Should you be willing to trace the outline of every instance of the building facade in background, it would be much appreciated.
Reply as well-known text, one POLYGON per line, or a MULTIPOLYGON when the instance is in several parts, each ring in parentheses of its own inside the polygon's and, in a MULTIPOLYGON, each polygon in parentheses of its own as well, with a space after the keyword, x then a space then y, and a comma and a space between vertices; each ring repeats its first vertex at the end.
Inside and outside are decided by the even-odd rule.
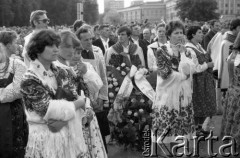
POLYGON ((216 0, 218 4, 218 8, 217 12, 221 15, 221 20, 227 20, 238 17, 240 16, 240 0, 216 0))
POLYGON ((131 6, 134 6, 139 5, 144 3, 144 1, 142 0, 132 0, 131 2, 131 6))
MULTIPOLYGON (((168 22, 172 20, 179 20, 179 18, 177 15, 177 10, 175 9, 177 1, 178 0, 160 0, 156 2, 146 2, 145 4, 143 0, 132 0, 131 5, 130 7, 124 8, 124 1, 122 0, 104 0, 105 8, 110 8, 111 10, 115 10, 120 14, 124 21, 125 22, 129 23, 134 22, 144 22, 147 18, 149 22, 154 22, 163 20, 166 22, 168 22)), ((238 17, 240 17, 240 0, 216 0, 218 9, 217 11, 220 15, 220 20, 223 20, 222 21, 238 17)))
POLYGON ((166 6, 166 22, 168 22, 172 20, 179 20, 179 17, 177 15, 177 10, 175 9, 177 0, 165 0, 164 2, 166 6))
POLYGON ((137 22, 141 23, 148 19, 148 22, 155 22, 163 20, 165 20, 166 16, 166 6, 164 3, 164 1, 159 1, 157 2, 149 2, 138 5, 131 6, 127 8, 122 9, 117 11, 121 16, 123 18, 124 22, 130 23, 133 22, 137 22))
POLYGON ((104 12, 105 12, 109 10, 117 10, 125 8, 124 7, 124 0, 104 0, 104 12))

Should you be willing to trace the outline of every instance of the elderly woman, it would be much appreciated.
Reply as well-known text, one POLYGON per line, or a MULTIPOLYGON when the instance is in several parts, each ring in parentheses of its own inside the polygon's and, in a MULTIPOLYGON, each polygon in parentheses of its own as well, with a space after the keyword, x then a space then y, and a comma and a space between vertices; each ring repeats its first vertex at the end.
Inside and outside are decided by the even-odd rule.
POLYGON ((169 42, 156 51, 157 64, 158 68, 157 71, 158 71, 156 92, 156 96, 155 100, 153 104, 153 115, 152 126, 153 130, 156 135, 155 138, 159 138, 160 136, 164 136, 163 143, 170 145, 171 150, 174 144, 176 144, 175 138, 180 135, 186 137, 191 135, 193 131, 194 124, 193 113, 192 98, 191 79, 191 70, 192 64, 190 60, 186 57, 187 52, 184 46, 184 25, 179 21, 171 21, 166 27, 166 34, 169 40, 169 42))
MULTIPOLYGON (((71 77, 76 86, 78 94, 82 90, 86 96, 90 98, 92 103, 94 100, 94 96, 99 90, 102 83, 101 79, 95 71, 91 64, 80 61, 82 60, 77 55, 77 49, 75 49, 80 47, 80 43, 78 39, 75 34, 69 31, 62 31, 60 34, 62 42, 61 41, 59 52, 58 61, 55 63, 65 69, 71 77), (75 72, 72 67, 69 67, 69 62, 72 66, 76 67, 75 72), (78 60, 76 63, 76 58, 78 60), (74 57, 74 60, 71 59, 74 57)), ((93 111, 89 101, 89 103, 86 107, 86 113, 82 112, 83 126, 84 137, 87 145, 88 145, 89 157, 93 157, 97 156, 99 158, 106 158, 107 156, 101 135, 96 117, 93 111)))
POLYGON ((66 70, 54 64, 53 61, 56 61, 58 56, 59 50, 58 46, 59 46, 61 40, 60 36, 51 30, 41 30, 35 34, 31 39, 28 46, 27 52, 31 60, 29 69, 27 71, 21 84, 21 91, 23 95, 23 99, 26 109, 27 119, 29 126, 29 134, 27 148, 25 157, 30 158, 34 157, 51 158, 66 158, 87 157, 87 148, 84 141, 82 129, 81 110, 85 110, 85 105, 86 99, 83 95, 78 97, 74 84, 71 79, 66 70))
POLYGON ((26 119, 26 117, 24 113, 24 109, 21 101, 20 84, 23 75, 26 71, 26 68, 23 62, 18 59, 15 59, 10 56, 16 52, 17 46, 16 42, 17 40, 17 36, 16 32, 12 31, 2 31, 0 34, 0 94, 0 158, 17 157, 22 158, 24 157, 28 134, 28 129, 26 119))
POLYGON ((210 54, 207 54, 200 44, 201 43, 203 38, 203 34, 200 26, 190 26, 187 33, 187 38, 189 41, 186 45, 187 50, 191 53, 191 54, 190 58, 193 59, 195 66, 195 73, 193 76, 193 102, 194 116, 197 133, 195 134, 200 135, 208 134, 208 132, 205 132, 202 128, 202 124, 203 124, 206 117, 210 117, 214 115, 216 111, 216 95, 215 90, 214 79, 212 74, 212 70, 213 64, 211 60, 210 54))

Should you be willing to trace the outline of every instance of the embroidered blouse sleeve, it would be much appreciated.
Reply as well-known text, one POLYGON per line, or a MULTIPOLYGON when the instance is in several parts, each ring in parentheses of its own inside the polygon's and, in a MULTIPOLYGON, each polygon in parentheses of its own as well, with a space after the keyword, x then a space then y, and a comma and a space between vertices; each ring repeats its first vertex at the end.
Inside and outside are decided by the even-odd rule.
POLYGON ((51 98, 46 89, 44 89, 43 85, 42 85, 33 79, 25 79, 21 84, 21 91, 23 95, 23 100, 25 104, 27 110, 34 111, 38 114, 43 117, 46 114, 49 103, 51 98))
POLYGON ((0 102, 4 103, 9 102, 11 102, 17 99, 21 98, 20 88, 20 84, 22 80, 23 76, 23 75, 26 71, 26 67, 23 62, 17 59, 13 60, 10 59, 10 72, 13 72, 14 74, 13 82, 6 87, 4 88, 0 88, 0 102))
POLYGON ((54 100, 44 86, 38 81, 32 77, 25 77, 27 78, 23 80, 21 84, 21 91, 23 95, 23 101, 27 111, 33 111, 37 114, 42 117, 46 120, 51 119, 67 121, 72 119, 74 117, 75 111, 75 106, 73 102, 67 101, 63 99, 59 100, 54 100))
POLYGON ((194 67, 195 72, 198 73, 205 71, 208 67, 207 63, 205 61, 203 64, 199 64, 196 54, 194 50, 190 48, 187 48, 187 50, 191 53, 191 57, 193 62, 195 66, 194 67))

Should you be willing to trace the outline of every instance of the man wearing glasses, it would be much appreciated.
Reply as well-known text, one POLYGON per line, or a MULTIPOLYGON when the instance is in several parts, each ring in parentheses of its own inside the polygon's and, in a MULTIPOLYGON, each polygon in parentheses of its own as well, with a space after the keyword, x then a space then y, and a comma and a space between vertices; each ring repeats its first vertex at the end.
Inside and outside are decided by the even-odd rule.
POLYGON ((49 25, 50 21, 47 16, 47 12, 44 10, 35 10, 37 11, 33 11, 30 16, 30 25, 32 26, 33 30, 31 33, 24 38, 25 42, 22 56, 24 57, 24 61, 27 67, 29 67, 29 64, 31 60, 30 59, 27 54, 26 49, 27 45, 29 42, 29 41, 33 34, 40 30, 45 29, 49 28, 48 27, 48 23, 49 25))

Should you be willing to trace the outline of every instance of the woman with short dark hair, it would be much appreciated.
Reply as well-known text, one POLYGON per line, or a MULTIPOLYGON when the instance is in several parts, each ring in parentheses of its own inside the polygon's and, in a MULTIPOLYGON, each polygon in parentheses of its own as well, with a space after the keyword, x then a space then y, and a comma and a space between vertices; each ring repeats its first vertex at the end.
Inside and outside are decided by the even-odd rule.
POLYGON ((29 127, 29 136, 25 158, 39 157, 46 158, 52 157, 61 158, 69 158, 84 157, 87 153, 87 148, 83 137, 82 126, 82 121, 78 116, 78 111, 82 109, 85 110, 85 103, 86 99, 84 95, 78 96, 75 86, 66 70, 52 63, 57 60, 59 51, 59 46, 61 39, 58 34, 51 30, 42 30, 33 35, 33 36, 30 40, 27 51, 28 54, 31 59, 30 66, 24 76, 24 78, 21 84, 21 91, 23 95, 23 100, 25 105, 29 127))
POLYGON ((9 57, 16 52, 16 44, 17 36, 16 32, 12 31, 1 31, 0 34, 0 157, 3 158, 16 157, 23 158, 25 153, 25 148, 27 143, 28 133, 28 129, 25 115, 23 106, 21 100, 20 85, 23 75, 26 71, 25 64, 21 60, 9 57))
POLYGON ((184 45, 185 44, 184 33, 184 25, 179 21, 172 21, 166 26, 166 30, 169 41, 168 43, 160 47, 156 52, 157 66, 157 70, 158 74, 157 77, 156 96, 153 105, 153 112, 152 127, 153 131, 157 138, 164 136, 163 141, 157 143, 163 143, 170 147, 171 150, 176 143, 175 138, 180 135, 186 138, 190 139, 190 137, 194 131, 193 107, 192 104, 192 91, 191 87, 192 63, 187 57, 187 51, 184 45))
POLYGON ((197 134, 198 136, 203 135, 207 136, 210 133, 202 129, 202 125, 207 117, 210 117, 214 115, 216 111, 216 96, 215 89, 214 80, 212 72, 213 64, 211 60, 210 54, 205 51, 202 47, 200 43, 202 42, 203 38, 203 34, 200 26, 190 26, 187 33, 187 37, 189 41, 186 45, 187 50, 191 53, 190 58, 194 61, 195 67, 195 72, 193 76, 193 102, 194 116, 197 134))

